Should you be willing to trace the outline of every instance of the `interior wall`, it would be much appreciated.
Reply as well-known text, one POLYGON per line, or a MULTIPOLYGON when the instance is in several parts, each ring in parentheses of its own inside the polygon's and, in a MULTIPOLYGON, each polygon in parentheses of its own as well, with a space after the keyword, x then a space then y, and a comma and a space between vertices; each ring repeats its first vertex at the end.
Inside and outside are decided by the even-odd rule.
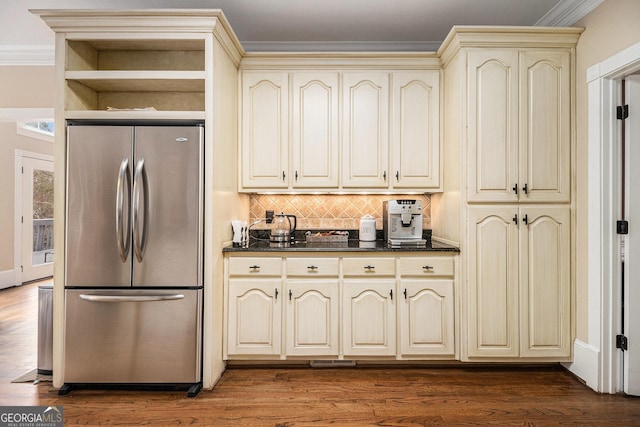
POLYGON ((576 172, 577 176, 576 237, 576 309, 577 339, 588 343, 588 263, 587 244, 589 236, 588 221, 588 194, 587 190, 588 164, 588 114, 587 69, 640 41, 640 32, 637 27, 640 20, 640 2, 636 0, 606 0, 574 26, 586 28, 580 38, 576 52, 576 115, 577 129, 576 172))
MULTIPOLYGON (((50 155, 53 155, 53 143, 39 140, 16 134, 16 122, 0 122, 0 201, 0 266, 0 272, 12 270, 14 263, 14 220, 15 208, 14 204, 15 192, 14 174, 15 154, 16 149, 50 155)), ((0 108, 53 108, 55 101, 54 66, 1 66, 0 72, 0 108)))

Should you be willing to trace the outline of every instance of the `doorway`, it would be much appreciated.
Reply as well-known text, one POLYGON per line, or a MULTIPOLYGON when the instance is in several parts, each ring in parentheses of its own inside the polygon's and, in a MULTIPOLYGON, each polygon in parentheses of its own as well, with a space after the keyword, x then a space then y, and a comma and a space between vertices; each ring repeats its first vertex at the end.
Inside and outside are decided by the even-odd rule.
POLYGON ((16 150, 16 197, 15 258, 16 270, 20 278, 16 283, 25 283, 53 276, 54 241, 53 224, 53 157, 45 155, 16 150))

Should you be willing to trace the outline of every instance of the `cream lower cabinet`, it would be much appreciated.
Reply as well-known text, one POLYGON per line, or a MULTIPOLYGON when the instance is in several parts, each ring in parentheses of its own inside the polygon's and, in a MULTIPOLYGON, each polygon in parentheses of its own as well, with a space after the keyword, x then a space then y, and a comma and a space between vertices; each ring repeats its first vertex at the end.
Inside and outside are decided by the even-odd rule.
POLYGON ((454 262, 452 257, 423 257, 419 258, 399 258, 400 277, 399 286, 399 300, 398 305, 399 313, 400 355, 405 356, 455 356, 454 291, 454 262))
POLYGON ((454 309, 455 257, 448 254, 417 256, 413 254, 388 256, 320 256, 305 254, 288 257, 257 257, 231 256, 227 257, 226 308, 227 335, 225 339, 225 359, 269 360, 290 358, 307 359, 373 358, 419 360, 454 360, 457 356, 455 338, 454 309))
POLYGON ((343 352, 345 356, 396 356, 396 303, 397 297, 395 277, 395 258, 344 258, 343 263, 343 273, 345 278, 343 284, 342 313, 343 352))
POLYGON ((284 334, 286 343, 286 354, 293 356, 339 356, 339 258, 286 258, 287 272, 284 334))
POLYGON ((282 299, 281 258, 230 258, 229 263, 229 269, 227 310, 227 354, 232 355, 246 355, 279 356, 281 352, 281 335, 282 327, 281 323, 282 299))
POLYGON ((473 206, 468 209, 469 236, 467 314, 468 358, 566 358, 570 356, 570 286, 569 207, 549 206, 524 207, 516 205, 503 206, 473 206))

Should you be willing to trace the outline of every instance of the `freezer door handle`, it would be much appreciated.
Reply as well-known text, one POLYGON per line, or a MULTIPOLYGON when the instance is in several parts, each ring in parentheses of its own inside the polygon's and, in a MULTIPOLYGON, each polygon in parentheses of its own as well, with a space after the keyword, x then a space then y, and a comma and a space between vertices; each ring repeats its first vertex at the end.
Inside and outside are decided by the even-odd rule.
POLYGON ((79 298, 86 301, 97 302, 146 302, 167 301, 184 299, 185 295, 181 294, 148 295, 130 295, 128 296, 112 295, 79 294, 79 298))
POLYGON ((129 160, 126 158, 121 161, 118 176, 116 194, 116 232, 118 247, 120 258, 123 263, 127 262, 130 248, 131 222, 129 215, 124 214, 125 187, 127 191, 127 196, 128 212, 130 207, 131 177, 129 173, 129 160), (126 233, 124 224, 125 218, 127 218, 126 227, 126 233))
POLYGON ((146 246, 148 230, 149 206, 149 201, 148 180, 144 162, 144 159, 140 159, 137 163, 135 170, 133 189, 133 223, 134 247, 136 258, 140 264, 143 260, 146 246), (141 191, 143 200, 143 217, 142 226, 140 224, 140 195, 141 191), (139 232, 142 227, 142 233, 139 232))

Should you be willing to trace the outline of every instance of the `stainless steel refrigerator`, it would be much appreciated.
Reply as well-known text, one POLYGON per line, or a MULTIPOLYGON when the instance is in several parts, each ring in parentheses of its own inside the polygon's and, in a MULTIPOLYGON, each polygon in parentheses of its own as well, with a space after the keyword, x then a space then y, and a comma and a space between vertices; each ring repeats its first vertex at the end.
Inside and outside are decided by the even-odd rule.
POLYGON ((187 387, 191 396, 197 394, 201 386, 201 345, 203 286, 203 126, 199 124, 184 125, 108 124, 91 125, 84 122, 69 122, 67 129, 67 178, 64 361, 62 395, 78 385, 117 384, 187 387))

